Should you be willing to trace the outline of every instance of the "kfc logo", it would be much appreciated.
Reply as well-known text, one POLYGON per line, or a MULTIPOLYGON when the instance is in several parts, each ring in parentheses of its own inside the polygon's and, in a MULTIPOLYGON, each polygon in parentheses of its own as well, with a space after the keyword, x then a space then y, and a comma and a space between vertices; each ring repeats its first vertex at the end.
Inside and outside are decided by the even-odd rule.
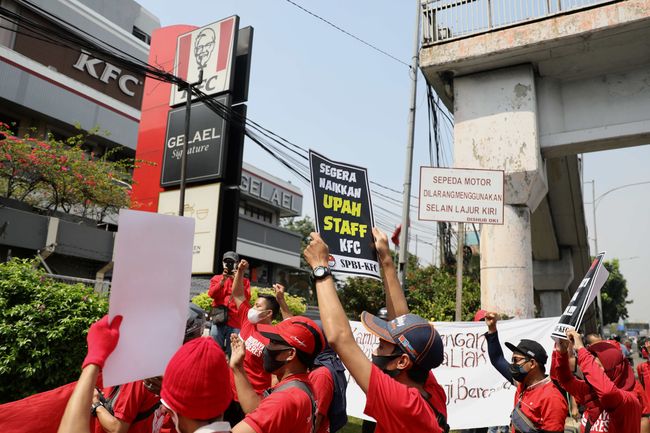
MULTIPOLYGON (((174 75, 189 83, 206 95, 215 95, 230 91, 233 79, 233 63, 235 55, 236 39, 239 20, 238 16, 234 16, 181 35, 177 38, 177 46, 174 67, 174 75)), ((186 102, 187 96, 187 87, 174 84, 171 91, 170 105, 174 106, 186 102)), ((192 95, 193 100, 198 97, 196 95, 192 95)))

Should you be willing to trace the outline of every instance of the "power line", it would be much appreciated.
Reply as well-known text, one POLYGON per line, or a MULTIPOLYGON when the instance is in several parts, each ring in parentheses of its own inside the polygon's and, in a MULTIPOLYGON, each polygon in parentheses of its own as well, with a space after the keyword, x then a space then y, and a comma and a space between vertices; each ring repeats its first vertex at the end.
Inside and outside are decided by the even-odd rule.
POLYGON ((345 30, 328 20, 307 9, 291 0, 286 0, 287 2, 303 11, 308 14, 319 20, 320 20, 339 31, 356 40, 376 51, 406 66, 411 70, 411 66, 405 62, 385 51, 368 42, 345 30))

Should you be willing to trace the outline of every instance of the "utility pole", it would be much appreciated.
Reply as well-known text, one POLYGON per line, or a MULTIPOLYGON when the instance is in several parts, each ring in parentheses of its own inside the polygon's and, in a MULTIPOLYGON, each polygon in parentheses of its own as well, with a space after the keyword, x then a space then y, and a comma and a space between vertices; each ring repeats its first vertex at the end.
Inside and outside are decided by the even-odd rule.
MULTIPOLYGON (((594 256, 599 255, 597 230, 596 213, 595 190, 595 179, 590 182, 592 185, 592 209, 593 213, 594 235, 594 245, 595 247, 594 256)), ((598 332, 602 335, 604 330, 603 315, 603 307, 601 293, 602 292, 598 291, 597 296, 597 308, 600 328, 598 332)))
POLYGON ((404 285, 407 268, 410 215, 410 202, 413 156, 414 135, 416 106, 417 86, 417 79, 419 63, 420 29, 421 5, 421 0, 416 0, 416 19, 414 35, 414 51, 412 59, 412 65, 410 69, 411 79, 411 98, 409 112, 409 119, 408 136, 406 150, 406 162, 403 195, 402 224, 402 229, 400 239, 399 268, 399 276, 400 282, 404 285))
POLYGON ((187 82, 186 106, 185 121, 185 128, 184 133, 185 137, 185 141, 182 148, 180 178, 179 203, 179 207, 178 216, 184 216, 184 206, 186 185, 187 155, 190 138, 190 117, 192 98, 192 87, 203 82, 203 68, 201 68, 199 72, 199 77, 197 83, 193 83, 187 82))
POLYGON ((456 300, 455 321, 462 321, 462 291, 463 285, 462 281, 464 260, 464 252, 465 234, 464 223, 458 223, 457 243, 456 272, 456 300))

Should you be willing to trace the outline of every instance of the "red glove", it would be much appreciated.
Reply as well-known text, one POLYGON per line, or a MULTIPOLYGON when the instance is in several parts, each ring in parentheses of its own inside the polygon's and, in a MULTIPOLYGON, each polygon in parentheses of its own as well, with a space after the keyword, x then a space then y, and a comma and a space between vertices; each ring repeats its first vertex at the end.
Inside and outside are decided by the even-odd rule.
POLYGON ((111 324, 108 323, 108 314, 93 324, 90 328, 87 335, 88 350, 87 355, 81 367, 84 368, 88 365, 93 364, 103 368, 106 358, 114 351, 119 339, 119 328, 123 317, 119 315, 114 318, 111 324))

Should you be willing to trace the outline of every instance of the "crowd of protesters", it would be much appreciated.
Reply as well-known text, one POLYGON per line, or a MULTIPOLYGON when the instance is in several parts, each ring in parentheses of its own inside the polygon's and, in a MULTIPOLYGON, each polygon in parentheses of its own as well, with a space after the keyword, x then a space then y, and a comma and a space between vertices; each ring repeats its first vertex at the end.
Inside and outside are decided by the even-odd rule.
MULTIPOLYGON (((380 340, 370 361, 356 343, 330 271, 328 247, 316 232, 303 254, 311 269, 320 312, 320 323, 303 316, 292 316, 284 300, 284 286, 275 284, 275 295, 262 295, 250 306, 250 284, 244 275, 249 264, 232 251, 224 255, 224 273, 212 279, 209 294, 213 299, 210 336, 201 336, 205 327, 205 312, 193 305, 189 310, 184 343, 170 360, 162 376, 108 388, 100 387, 102 365, 117 345, 122 317, 117 316, 109 323, 107 315, 91 326, 87 335, 88 349, 79 380, 73 386, 59 426, 58 432, 156 433, 161 432, 334 433, 345 424, 345 369, 366 395, 365 413, 377 423, 364 425, 364 431, 374 429, 377 433, 448 432, 446 397, 433 372, 444 360, 443 340, 432 323, 410 312, 390 252, 386 235, 375 227, 373 233, 385 291, 385 317, 362 312, 361 323, 380 340)), ((552 433, 563 432, 568 414, 580 419, 580 433, 645 433, 650 431, 650 360, 637 366, 638 381, 631 364, 619 343, 591 333, 584 338, 575 331, 567 331, 567 339, 556 341, 549 373, 545 370, 549 355, 539 341, 523 339, 516 344, 505 342, 512 355, 510 362, 504 358, 497 329, 498 314, 481 311, 474 320, 484 320, 488 328, 485 336, 491 365, 516 388, 510 426, 488 428, 490 432, 552 433)), ((650 341, 640 352, 646 358, 650 341)))

